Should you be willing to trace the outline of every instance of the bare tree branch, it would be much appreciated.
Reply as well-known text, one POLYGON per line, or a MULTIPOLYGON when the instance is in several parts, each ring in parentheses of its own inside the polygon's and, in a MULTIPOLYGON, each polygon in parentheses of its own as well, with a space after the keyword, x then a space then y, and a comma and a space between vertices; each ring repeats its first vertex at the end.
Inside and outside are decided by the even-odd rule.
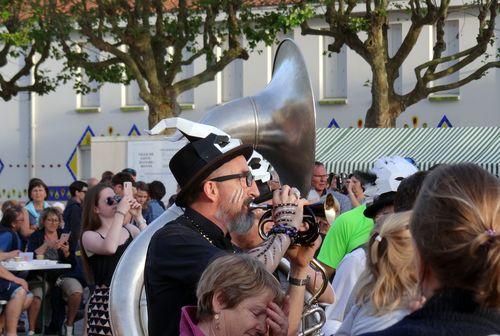
POLYGON ((176 92, 182 92, 190 89, 195 87, 204 82, 212 80, 218 72, 222 71, 226 66, 234 60, 238 58, 243 58, 248 57, 244 49, 240 48, 239 49, 231 50, 227 51, 220 59, 209 68, 205 69, 204 71, 188 79, 182 80, 174 84, 173 87, 176 92))
POLYGON ((500 61, 496 61, 494 62, 490 62, 482 66, 468 76, 456 82, 438 86, 435 86, 427 89, 428 93, 432 93, 445 91, 453 89, 458 88, 474 80, 479 79, 485 75, 486 71, 490 69, 495 67, 500 69, 500 61))

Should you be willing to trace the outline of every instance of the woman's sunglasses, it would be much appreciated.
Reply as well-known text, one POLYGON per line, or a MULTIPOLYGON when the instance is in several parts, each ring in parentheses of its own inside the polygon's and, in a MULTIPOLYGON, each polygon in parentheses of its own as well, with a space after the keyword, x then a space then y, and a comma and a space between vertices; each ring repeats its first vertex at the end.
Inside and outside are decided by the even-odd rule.
POLYGON ((115 204, 115 203, 119 203, 121 201, 122 197, 115 195, 116 196, 108 197, 106 199, 106 204, 109 206, 111 206, 115 204))

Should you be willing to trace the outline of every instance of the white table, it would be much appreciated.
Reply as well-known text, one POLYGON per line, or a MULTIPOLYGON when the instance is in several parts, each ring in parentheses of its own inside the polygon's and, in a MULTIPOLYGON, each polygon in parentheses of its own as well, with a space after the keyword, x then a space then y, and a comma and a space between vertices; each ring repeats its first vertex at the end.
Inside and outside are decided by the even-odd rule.
POLYGON ((44 271, 58 269, 64 269, 71 268, 71 264, 55 263, 48 260, 34 260, 30 261, 15 261, 1 262, 1 265, 10 271, 34 271, 39 270, 44 271))
MULTIPOLYGON (((7 261, 1 262, 1 265, 10 271, 42 271, 42 276, 43 280, 42 285, 42 294, 44 300, 45 298, 45 289, 46 271, 54 270, 59 269, 67 269, 72 267, 72 264, 56 263, 49 260, 33 260, 31 261, 7 261)), ((41 309, 42 331, 42 335, 45 335, 45 311, 44 302, 42 301, 41 309)))

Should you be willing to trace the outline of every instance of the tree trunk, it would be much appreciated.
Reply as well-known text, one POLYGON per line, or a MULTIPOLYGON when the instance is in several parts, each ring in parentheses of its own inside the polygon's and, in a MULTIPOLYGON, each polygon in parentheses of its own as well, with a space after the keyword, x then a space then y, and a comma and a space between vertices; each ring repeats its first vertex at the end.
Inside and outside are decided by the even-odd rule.
POLYGON ((149 110, 148 121, 148 125, 149 129, 153 128, 157 123, 166 118, 176 117, 176 116, 180 115, 181 111, 180 105, 175 100, 171 103, 167 103, 165 102, 156 104, 152 103, 153 104, 148 104, 149 110))
POLYGON ((176 117, 181 114, 181 107, 177 101, 177 96, 173 93, 166 97, 162 97, 161 99, 153 101, 148 103, 149 110, 148 121, 148 125, 149 129, 153 128, 155 125, 164 119, 169 118, 176 117))
POLYGON ((396 117, 391 112, 389 81, 385 65, 385 58, 382 52, 377 52, 373 60, 372 71, 372 86, 371 90, 372 96, 372 102, 370 107, 367 112, 365 120, 365 127, 374 128, 378 128, 395 127, 396 117))

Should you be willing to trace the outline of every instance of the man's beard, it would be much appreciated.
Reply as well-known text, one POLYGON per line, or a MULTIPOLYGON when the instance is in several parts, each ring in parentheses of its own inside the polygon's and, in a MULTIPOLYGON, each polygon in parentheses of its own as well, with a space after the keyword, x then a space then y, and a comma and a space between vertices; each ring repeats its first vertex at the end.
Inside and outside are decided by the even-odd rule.
POLYGON ((225 223, 229 233, 233 232, 235 233, 242 234, 248 232, 252 226, 254 220, 254 216, 253 212, 249 211, 244 211, 242 208, 237 214, 232 214, 230 208, 223 204, 222 203, 215 215, 215 217, 225 223))

